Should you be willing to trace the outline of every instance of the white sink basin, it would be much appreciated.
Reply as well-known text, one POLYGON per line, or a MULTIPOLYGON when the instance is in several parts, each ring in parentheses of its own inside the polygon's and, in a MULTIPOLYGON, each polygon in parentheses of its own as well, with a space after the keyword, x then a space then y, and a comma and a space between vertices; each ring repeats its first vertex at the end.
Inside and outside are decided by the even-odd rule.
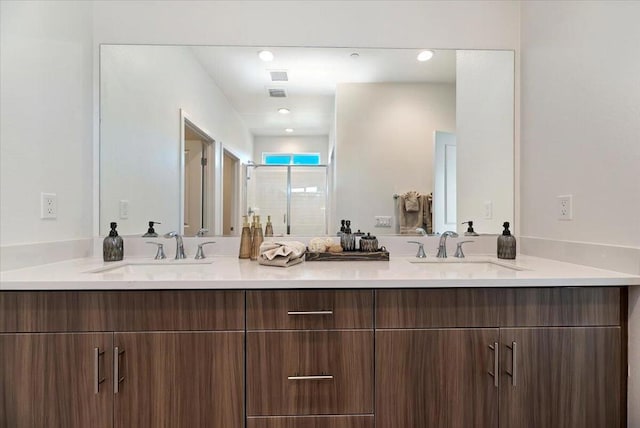
POLYGON ((436 272, 457 272, 462 274, 485 273, 497 273, 523 271, 527 269, 521 267, 489 260, 476 260, 452 258, 443 259, 431 258, 416 258, 408 260, 408 262, 423 269, 436 272))
POLYGON ((142 275, 147 276, 152 275, 155 277, 165 275, 174 276, 178 274, 182 275, 186 274, 195 275, 200 275, 211 271, 213 260, 207 260, 197 261, 169 261, 147 262, 125 262, 110 266, 105 266, 89 272, 95 274, 142 275))

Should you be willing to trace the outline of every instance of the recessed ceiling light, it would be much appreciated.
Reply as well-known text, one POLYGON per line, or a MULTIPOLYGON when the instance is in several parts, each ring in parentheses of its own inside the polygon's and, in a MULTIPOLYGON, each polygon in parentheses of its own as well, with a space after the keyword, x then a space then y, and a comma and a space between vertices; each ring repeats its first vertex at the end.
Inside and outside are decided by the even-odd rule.
POLYGON ((426 50, 422 51, 418 54, 417 59, 418 61, 422 62, 430 60, 434 55, 434 52, 431 50, 426 50))
POLYGON ((265 50, 263 50, 258 52, 258 55, 261 60, 267 62, 271 61, 274 59, 274 55, 271 51, 265 50))
POLYGON ((350 57, 353 58, 357 58, 361 55, 357 52, 354 52, 350 54, 350 57))
POLYGON ((291 128, 287 128, 286 127, 285 132, 290 133, 292 133, 294 130, 291 128))
POLYGON ((280 108, 279 110, 278 108, 278 113, 283 114, 289 114, 290 112, 290 110, 286 108, 280 108))

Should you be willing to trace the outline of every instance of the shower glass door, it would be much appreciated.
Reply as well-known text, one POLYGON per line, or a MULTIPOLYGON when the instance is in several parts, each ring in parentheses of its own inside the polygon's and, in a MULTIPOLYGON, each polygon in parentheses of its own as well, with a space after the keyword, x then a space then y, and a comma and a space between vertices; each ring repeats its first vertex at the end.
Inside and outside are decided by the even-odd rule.
POLYGON ((267 216, 271 216, 274 231, 274 235, 326 235, 327 170, 325 166, 295 166, 247 165, 247 211, 249 215, 260 215, 263 228, 266 224, 267 216))

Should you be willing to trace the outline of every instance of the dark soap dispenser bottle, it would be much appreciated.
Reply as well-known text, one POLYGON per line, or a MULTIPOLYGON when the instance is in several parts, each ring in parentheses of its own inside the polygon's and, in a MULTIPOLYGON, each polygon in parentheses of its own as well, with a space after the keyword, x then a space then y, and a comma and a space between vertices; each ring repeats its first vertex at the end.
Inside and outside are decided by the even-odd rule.
POLYGON ((505 221, 503 224, 504 229, 501 236, 498 237, 497 248, 497 257, 500 259, 516 259, 516 239, 511 233, 509 229, 510 223, 505 221))
POLYGON ((119 236, 116 229, 118 223, 112 222, 110 224, 111 230, 108 236, 104 238, 103 245, 103 259, 105 262, 114 261, 119 261, 123 260, 124 246, 122 237, 119 236))

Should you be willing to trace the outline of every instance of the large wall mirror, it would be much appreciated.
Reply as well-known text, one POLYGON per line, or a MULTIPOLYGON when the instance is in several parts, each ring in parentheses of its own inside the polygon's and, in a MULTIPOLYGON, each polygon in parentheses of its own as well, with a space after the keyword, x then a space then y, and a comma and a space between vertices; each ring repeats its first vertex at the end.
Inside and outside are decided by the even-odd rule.
POLYGON ((467 230, 461 223, 472 219, 477 233, 500 233, 502 221, 514 221, 514 51, 484 50, 434 50, 418 59, 419 49, 197 46, 102 45, 100 49, 100 234, 107 234, 109 222, 117 220, 121 234, 143 235, 149 221, 159 221, 158 232, 176 230, 190 236, 205 228, 209 235, 238 235, 244 214, 260 214, 263 225, 269 215, 276 234, 307 235, 336 234, 342 219, 350 219, 352 229, 379 235, 415 232, 417 224, 432 233, 467 230))

